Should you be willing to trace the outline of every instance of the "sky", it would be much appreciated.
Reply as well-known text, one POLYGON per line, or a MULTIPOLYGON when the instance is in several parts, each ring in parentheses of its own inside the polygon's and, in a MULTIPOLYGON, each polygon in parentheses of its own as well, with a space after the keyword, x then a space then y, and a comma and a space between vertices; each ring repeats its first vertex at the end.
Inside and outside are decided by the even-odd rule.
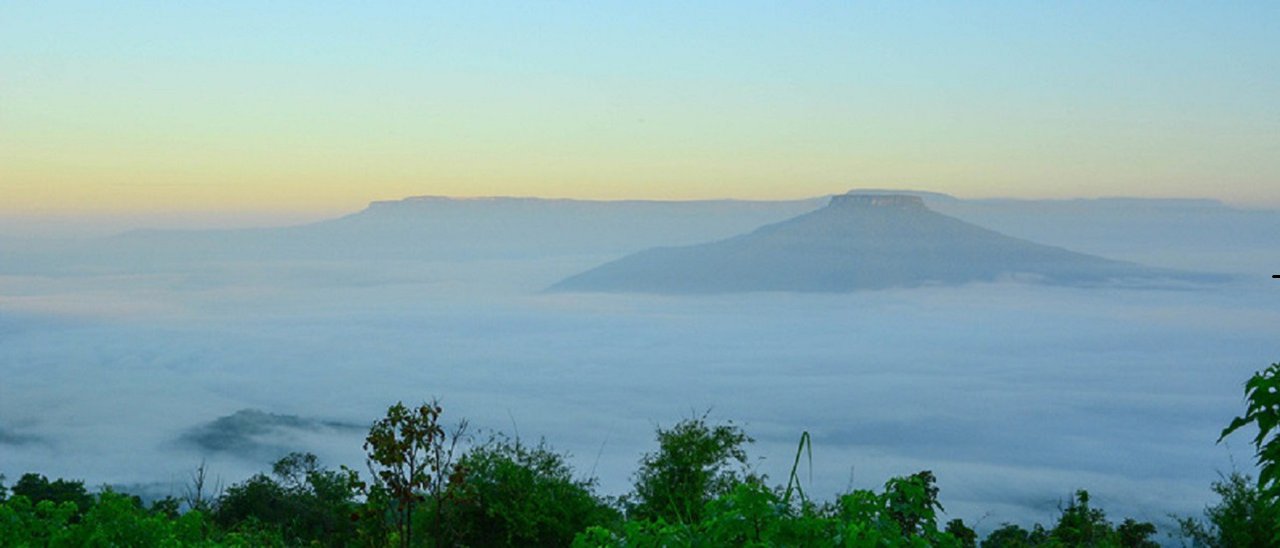
POLYGON ((416 195, 510 195, 606 199, 801 198, 865 187, 930 189, 963 197, 1055 198, 1104 196, 1211 197, 1246 206, 1280 208, 1280 4, 1273 2, 872 3, 862 2, 493 2, 439 3, 219 2, 215 3, 10 1, 0 7, 0 216, 41 218, 179 214, 302 217, 358 210, 370 201, 416 195))

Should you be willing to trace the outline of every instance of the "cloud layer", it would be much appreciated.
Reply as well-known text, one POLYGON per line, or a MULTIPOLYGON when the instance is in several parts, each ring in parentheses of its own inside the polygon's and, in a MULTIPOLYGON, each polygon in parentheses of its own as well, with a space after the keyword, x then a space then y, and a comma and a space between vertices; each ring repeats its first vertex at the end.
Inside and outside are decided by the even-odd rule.
POLYGON ((48 272, 8 272, 0 281, 0 472, 12 478, 29 471, 102 483, 144 485, 156 493, 176 492, 202 460, 225 484, 268 469, 271 460, 287 451, 315 451, 327 465, 347 464, 361 470, 363 429, 394 403, 441 398, 449 423, 467 417, 477 427, 546 440, 570 454, 579 473, 598 475, 606 493, 624 493, 641 454, 653 448, 652 429, 704 411, 743 424, 757 440, 751 451, 761 472, 784 478, 802 431, 814 436, 813 494, 826 497, 849 487, 876 487, 891 476, 929 469, 937 473, 948 514, 993 527, 1004 521, 1046 520, 1075 488, 1088 488, 1111 514, 1167 523, 1167 513, 1196 514, 1212 497, 1209 487, 1220 471, 1249 467, 1251 454, 1242 439, 1214 445, 1220 429, 1242 409, 1242 382, 1251 372, 1277 360, 1280 296, 1272 279, 1173 290, 1049 287, 1001 283, 825 295, 770 293, 692 297, 540 293, 541 287, 602 261, 597 255, 518 260, 227 261, 148 268, 64 268, 48 272))

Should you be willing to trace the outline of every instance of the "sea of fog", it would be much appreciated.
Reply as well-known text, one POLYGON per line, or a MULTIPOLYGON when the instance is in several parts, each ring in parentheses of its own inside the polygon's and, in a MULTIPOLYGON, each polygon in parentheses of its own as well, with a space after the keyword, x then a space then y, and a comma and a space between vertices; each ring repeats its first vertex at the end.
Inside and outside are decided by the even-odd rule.
POLYGON ((1209 484, 1231 469, 1253 470, 1246 434, 1215 445, 1219 431, 1243 408, 1242 383, 1250 373, 1280 359, 1280 283, 1265 278, 1183 290, 1093 289, 994 284, 833 294, 752 294, 691 297, 542 293, 541 288, 601 261, 599 256, 557 260, 377 263, 226 263, 134 271, 86 271, 0 276, 0 471, 12 481, 27 471, 128 487, 154 495, 178 494, 201 461, 225 485, 264 470, 285 450, 312 451, 330 467, 345 463, 363 471, 362 432, 393 403, 440 399, 450 422, 466 417, 478 439, 494 429, 567 452, 579 474, 597 476, 602 493, 623 494, 642 454, 654 448, 653 429, 701 414, 742 425, 753 438, 753 466, 783 483, 803 431, 812 434, 812 470, 800 467, 810 493, 826 499, 848 488, 879 488, 888 477, 929 469, 938 476, 945 513, 989 530, 1003 522, 1048 521, 1075 489, 1086 488, 1111 515, 1170 524, 1168 514, 1195 515, 1214 499, 1209 484))

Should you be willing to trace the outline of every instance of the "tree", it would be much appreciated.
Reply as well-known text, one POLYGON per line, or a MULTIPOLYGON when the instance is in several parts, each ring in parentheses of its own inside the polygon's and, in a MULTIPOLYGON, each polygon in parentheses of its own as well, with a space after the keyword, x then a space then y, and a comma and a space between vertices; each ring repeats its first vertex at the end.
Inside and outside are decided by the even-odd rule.
MULTIPOLYGON (((442 407, 434 400, 411 409, 399 402, 388 409, 386 417, 375 422, 371 427, 364 446, 368 456, 368 465, 378 487, 385 489, 393 506, 391 512, 401 546, 408 547, 412 541, 414 508, 428 496, 433 499, 435 512, 433 519, 438 535, 444 536, 440 516, 448 482, 453 478, 453 457, 458 441, 466 431, 466 421, 461 422, 452 433, 447 433, 440 423, 442 407)), ((442 538, 437 538, 437 544, 443 544, 442 538)))
POLYGON ((486 443, 472 448, 458 460, 457 469, 463 480, 451 484, 445 513, 449 522, 455 524, 458 544, 472 546, 569 546, 577 534, 591 526, 612 524, 620 516, 594 493, 594 479, 576 480, 565 456, 553 451, 543 442, 530 446, 496 434, 486 443))
POLYGON ((960 519, 956 518, 949 521, 946 525, 945 532, 956 538, 963 548, 976 548, 977 544, 977 533, 960 519))
POLYGON ((277 532, 291 544, 342 546, 353 544, 356 531, 350 517, 356 509, 354 498, 357 480, 348 472, 331 471, 321 467, 316 456, 309 453, 291 453, 273 464, 273 478, 259 473, 242 483, 231 486, 219 500, 214 515, 215 522, 231 530, 264 529, 277 532))
POLYGON ((737 484, 754 479, 747 469, 747 457, 743 446, 753 441, 742 429, 730 423, 714 426, 708 425, 705 415, 685 420, 668 430, 658 429, 659 451, 645 455, 641 461, 629 510, 633 516, 642 519, 658 519, 685 524, 699 522, 704 505, 717 496, 729 493, 737 484))
POLYGON ((1273 545, 1273 529, 1276 523, 1280 523, 1280 506, 1260 494, 1249 477, 1240 473, 1233 473, 1213 483, 1213 491, 1221 497, 1218 503, 1205 509, 1204 516, 1208 524, 1194 518, 1178 519, 1182 537, 1194 546, 1204 548, 1261 548, 1273 545))
POLYGON ((1048 534, 1038 523, 1034 532, 1029 531, 1015 524, 1006 523, 992 531, 982 542, 982 548, 1028 548, 1043 543, 1048 534))
POLYGON ((983 548, 1016 548, 1074 546, 1095 546, 1125 548, 1156 548, 1160 545, 1151 539, 1158 531, 1152 523, 1126 519, 1117 527, 1108 521, 1104 509, 1092 507, 1088 491, 1080 490, 1075 492, 1067 506, 1062 510, 1054 529, 1047 530, 1040 524, 1035 524, 1032 531, 1007 523, 989 534, 982 542, 983 548))
POLYGON ((1110 523, 1106 520, 1105 513, 1101 508, 1093 508, 1090 504, 1090 494, 1084 490, 1078 490, 1060 516, 1058 522, 1052 533, 1053 537, 1068 546, 1089 545, 1096 545, 1113 534, 1110 523))
POLYGON ((206 464, 203 460, 200 465, 191 473, 189 482, 184 488, 183 501, 189 510, 195 510, 208 513, 212 502, 221 496, 222 486, 220 478, 212 488, 212 492, 206 492, 206 488, 210 487, 208 483, 208 470, 206 464))
POLYGON ((26 473, 10 489, 12 496, 24 496, 34 504, 38 504, 43 501, 50 501, 56 504, 60 504, 70 502, 76 505, 76 515, 82 515, 90 509, 94 502, 94 497, 85 490, 83 481, 77 481, 65 480, 60 478, 51 482, 45 476, 33 473, 26 473))
POLYGON ((885 486, 885 500, 889 516, 898 524, 902 533, 908 536, 923 535, 928 532, 937 530, 937 512, 943 509, 938 499, 939 489, 936 485, 936 479, 931 471, 925 470, 909 476, 890 479, 885 486))

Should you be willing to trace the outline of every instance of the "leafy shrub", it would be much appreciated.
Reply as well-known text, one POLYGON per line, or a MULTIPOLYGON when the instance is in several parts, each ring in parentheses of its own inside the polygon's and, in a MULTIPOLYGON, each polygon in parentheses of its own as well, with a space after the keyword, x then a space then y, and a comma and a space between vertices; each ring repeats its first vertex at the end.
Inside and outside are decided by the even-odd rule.
POLYGON ((1243 417, 1237 417, 1221 433, 1219 441, 1246 425, 1252 424, 1258 428, 1258 432, 1253 441, 1259 468, 1258 486, 1263 495, 1274 500, 1280 499, 1280 363, 1274 363, 1264 371, 1255 373, 1245 384, 1246 399, 1248 403, 1246 413, 1243 417))
POLYGON ((961 519, 953 519, 946 524, 945 532, 955 538, 961 547, 966 548, 976 548, 977 544, 977 533, 966 525, 961 519))
POLYGON ((1031 532, 1017 525, 1005 523, 999 528, 993 531, 985 538, 981 544, 983 548, 1026 548, 1045 545, 1049 543, 1050 533, 1044 529, 1042 525, 1036 524, 1031 532))
POLYGON ((24 495, 13 495, 0 505, 0 546, 49 546, 68 543, 69 533, 73 525, 72 520, 79 511, 75 503, 71 502, 56 503, 50 500, 33 503, 31 499, 24 495))
MULTIPOLYGON (((866 490, 856 490, 840 497, 833 508, 834 514, 840 522, 840 539, 846 545, 859 545, 928 546, 963 546, 963 541, 952 533, 938 530, 937 512, 942 510, 934 475, 929 471, 922 471, 909 476, 893 478, 887 481, 883 493, 866 490)), ((954 520, 951 528, 964 534, 967 529, 960 520, 954 520)))
MULTIPOLYGON (((652 520, 629 520, 617 531, 595 526, 578 536, 574 546, 820 546, 866 546, 959 547, 971 545, 953 533, 937 530, 935 510, 938 506, 930 474, 921 474, 889 480, 883 493, 861 489, 844 495, 834 504, 821 508, 787 503, 785 489, 769 488, 759 481, 745 481, 736 484, 731 491, 708 501, 696 522, 670 522, 660 517, 652 520)), ((953 520, 953 529, 961 532, 969 530, 958 520, 953 520)))
MULTIPOLYGON (((1273 506, 1280 505, 1280 363, 1273 363, 1265 370, 1254 374, 1245 384, 1247 407, 1245 415, 1234 419, 1221 433, 1218 442, 1243 427, 1252 423, 1259 431, 1252 441, 1259 469, 1258 491, 1273 506)), ((1271 521, 1271 542, 1275 545, 1280 545, 1280 521, 1271 521)))
POLYGON ((76 521, 77 505, 68 501, 57 503, 51 500, 34 503, 24 495, 17 495, 0 504, 0 546, 197 546, 210 544, 211 527, 201 512, 191 512, 176 518, 150 512, 144 509, 137 498, 108 491, 98 494, 96 501, 76 521))
POLYGON ((711 426, 704 416, 683 420, 670 430, 658 429, 657 436, 659 447, 658 452, 646 454, 641 461, 633 492, 627 503, 629 517, 648 520, 659 519, 674 523, 694 523, 701 520, 701 512, 708 502, 718 496, 731 492, 737 484, 750 479, 744 445, 753 441, 738 427, 731 423, 711 426))
POLYGON ((191 512, 175 520, 146 511, 137 498, 107 491, 99 494, 97 502, 84 516, 82 522, 73 535, 75 545, 88 546, 188 546, 202 544, 207 540, 208 528, 204 516, 199 512, 191 512))
POLYGON ((1016 525, 1006 524, 989 534, 982 544, 983 548, 1069 547, 1076 546, 1127 548, 1157 548, 1159 544, 1150 539, 1158 532, 1153 524, 1126 519, 1117 527, 1108 521, 1104 510, 1092 506, 1088 492, 1081 490, 1076 492, 1067 507, 1063 509, 1054 528, 1048 529, 1037 523, 1030 532, 1016 525))
POLYGON ((1099 545, 1114 535, 1114 531, 1110 523, 1106 520, 1105 513, 1102 509, 1094 508, 1090 505, 1090 497, 1087 491, 1081 490, 1076 492, 1074 497, 1062 512, 1056 526, 1051 533, 1052 538, 1067 546, 1095 546, 1099 545))
POLYGON ((472 448, 458 460, 456 473, 462 478, 450 484, 450 496, 445 498, 445 520, 451 523, 457 544, 473 546, 568 546, 577 534, 590 526, 612 524, 619 518, 618 513, 593 493, 594 480, 576 480, 564 456, 549 449, 544 443, 528 446, 496 435, 486 443, 472 448))
POLYGON ((355 511, 355 479, 349 474, 322 468, 314 455, 293 453, 274 463, 273 470, 276 479, 260 474, 228 488, 218 502, 214 515, 215 522, 229 530, 243 532, 254 539, 266 532, 278 532, 281 537, 291 543, 303 544, 312 542, 328 546, 339 546, 351 543, 355 536, 355 526, 350 518, 355 511))
POLYGON ((1179 519, 1181 536, 1194 546, 1206 548, 1261 547, 1273 546, 1273 527, 1280 522, 1280 508, 1275 501, 1265 497, 1256 489, 1249 477, 1239 473, 1233 473, 1213 484, 1213 490, 1221 499, 1216 505, 1206 508, 1204 516, 1208 524, 1193 518, 1179 519))
POLYGON ((47 500, 56 504, 73 503, 76 507, 75 518, 87 511, 94 504, 94 497, 85 490, 83 481, 75 481, 65 480, 60 478, 51 482, 45 476, 33 473, 26 473, 10 489, 13 496, 23 496, 36 505, 47 500))

